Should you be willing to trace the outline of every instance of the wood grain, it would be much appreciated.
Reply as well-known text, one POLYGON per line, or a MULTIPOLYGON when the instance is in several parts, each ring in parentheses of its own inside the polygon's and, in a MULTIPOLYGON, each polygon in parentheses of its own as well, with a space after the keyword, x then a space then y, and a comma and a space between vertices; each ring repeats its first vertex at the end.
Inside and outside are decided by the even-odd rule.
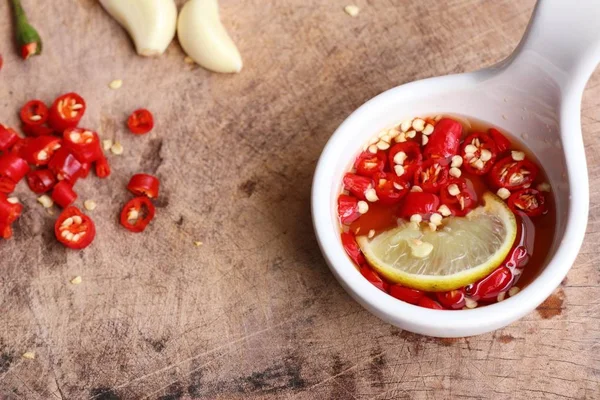
MULTIPOLYGON (((176 41, 160 59, 139 59, 123 30, 92 0, 23 1, 45 41, 44 55, 23 63, 15 57, 10 24, 0 24, 0 49, 6 62, 0 74, 0 117, 5 124, 16 125, 18 106, 33 97, 49 101, 62 92, 75 90, 86 98, 89 108, 82 123, 97 129, 102 137, 121 140, 126 153, 110 157, 114 173, 108 182, 89 179, 76 185, 81 199, 95 199, 99 205, 92 214, 99 232, 93 246, 81 252, 67 251, 52 238, 53 217, 41 208, 23 183, 16 192, 26 207, 12 240, 0 243, 0 399, 8 399, 450 399, 600 399, 600 274, 597 248, 600 235, 600 74, 594 74, 583 97, 582 122, 591 182, 589 229, 580 255, 561 288, 537 311, 496 333, 460 340, 438 340, 405 333, 379 320, 351 300, 333 278, 317 248, 310 220, 309 190, 315 163, 332 130, 352 111, 369 98, 395 85, 421 78, 476 69, 501 60, 517 45, 531 13, 533 1, 356 0, 362 11, 356 19, 344 14, 345 1, 287 0, 274 2, 221 0, 222 15, 245 59, 244 72, 235 76, 212 74, 186 63, 176 41), (130 176, 139 170, 158 174, 163 184, 155 221, 145 233, 134 235, 117 226, 117 213, 129 196, 124 186, 130 176), (128 113, 141 105, 154 111, 157 123, 154 131, 144 138, 127 134, 123 122, 128 113), (106 86, 114 79, 123 79, 123 87, 115 92, 106 86), (20 357, 26 350, 37 353, 34 361, 20 357), (68 280, 81 274, 83 284, 71 285, 68 280)), ((8 20, 8 2, 0 2, 0 16, 8 20)))

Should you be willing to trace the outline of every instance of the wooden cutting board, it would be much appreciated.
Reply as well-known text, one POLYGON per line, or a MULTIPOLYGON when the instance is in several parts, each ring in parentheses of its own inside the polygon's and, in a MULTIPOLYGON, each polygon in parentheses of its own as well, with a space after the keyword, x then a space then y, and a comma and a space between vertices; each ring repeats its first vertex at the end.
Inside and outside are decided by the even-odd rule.
POLYGON ((240 75, 217 75, 187 64, 176 41, 160 59, 137 57, 126 34, 94 0, 23 1, 32 21, 44 37, 44 55, 25 62, 17 59, 12 40, 8 2, 0 2, 0 49, 5 61, 0 77, 0 122, 17 126, 17 109, 31 97, 49 101, 63 92, 76 91, 86 98, 88 110, 81 123, 124 145, 124 155, 110 157, 113 173, 108 181, 90 178, 77 184, 80 201, 93 198, 99 205, 91 214, 98 228, 95 243, 84 251, 68 251, 54 240, 52 227, 58 211, 48 214, 22 182, 16 193, 26 207, 13 239, 0 243, 0 399, 240 399, 244 398, 353 399, 518 399, 600 399, 600 277, 597 248, 600 238, 600 75, 595 73, 583 98, 582 121, 591 181, 591 208, 588 233, 580 255, 564 284, 535 312, 496 333, 466 339, 438 340, 403 332, 371 315, 349 297, 330 274, 315 242, 310 217, 310 186, 316 160, 332 132, 349 113, 372 96, 401 83, 437 75, 474 70, 505 58, 519 41, 533 8, 533 1, 356 0, 362 11, 355 19, 344 13, 345 0, 221 1, 222 17, 243 54, 245 66, 240 75), (155 221, 143 234, 131 234, 116 223, 119 210, 130 197, 124 186, 133 172, 158 174, 163 184, 155 221), (148 136, 133 136, 123 127, 126 115, 140 106, 153 110, 157 127, 148 136), (107 88, 113 79, 123 79, 121 90, 107 88), (34 360, 21 358, 26 351, 36 352, 34 360), (77 275, 83 277, 80 286, 68 282, 77 275))

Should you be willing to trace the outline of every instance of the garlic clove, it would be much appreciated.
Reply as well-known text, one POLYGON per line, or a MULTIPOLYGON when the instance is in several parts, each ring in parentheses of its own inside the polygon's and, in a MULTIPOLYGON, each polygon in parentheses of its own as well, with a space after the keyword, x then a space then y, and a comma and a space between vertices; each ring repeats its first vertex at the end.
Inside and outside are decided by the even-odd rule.
POLYGON ((166 49, 174 37, 177 23, 177 9, 174 0, 100 0, 101 4, 104 8, 130 35, 136 47, 137 53, 142 56, 156 56, 164 53, 166 49))
POLYGON ((216 72, 229 73, 237 73, 241 71, 243 65, 240 53, 221 22, 219 12, 217 0, 189 0, 180 11, 177 28, 179 41, 185 52, 197 63, 205 68, 216 72))

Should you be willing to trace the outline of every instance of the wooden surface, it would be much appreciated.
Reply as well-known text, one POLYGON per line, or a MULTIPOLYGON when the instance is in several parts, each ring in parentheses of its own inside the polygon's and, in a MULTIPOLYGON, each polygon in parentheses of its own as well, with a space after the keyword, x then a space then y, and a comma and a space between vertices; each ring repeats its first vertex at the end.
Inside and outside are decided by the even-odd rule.
MULTIPOLYGON (((312 175, 319 153, 336 126, 362 102, 395 85, 421 78, 476 69, 503 59, 516 46, 530 15, 534 1, 357 0, 362 13, 354 20, 344 13, 345 0, 221 0, 223 16, 245 59, 244 71, 235 76, 213 74, 187 64, 176 41, 160 59, 137 58, 128 37, 94 0, 23 1, 45 41, 44 55, 24 63, 16 59, 9 24, 0 23, 0 49, 6 62, 0 74, 0 115, 3 122, 16 125, 16 111, 25 100, 36 97, 49 101, 62 92, 77 90, 89 103, 83 124, 97 129, 102 137, 121 140, 125 149, 123 156, 110 156, 114 173, 107 182, 91 178, 76 185, 81 199, 95 199, 99 205, 91 214, 97 225, 97 240, 82 252, 68 251, 55 241, 52 229, 55 218, 42 209, 23 183, 17 190, 26 210, 16 226, 15 239, 0 243, 0 399, 8 399, 378 399, 600 399, 600 280, 598 248, 600 237, 600 72, 594 75, 583 97, 582 118, 591 182, 591 208, 588 231, 580 256, 559 290, 536 311, 501 331, 469 339, 437 340, 403 332, 375 318, 354 302, 332 277, 318 249, 311 226, 309 197, 312 175), (154 222, 144 234, 131 234, 118 225, 115 217, 129 196, 124 187, 130 175, 140 171, 158 174, 163 186, 154 222), (122 122, 131 110, 143 106, 153 110, 158 124, 150 136, 138 137, 127 133, 122 122), (106 87, 112 79, 124 79, 123 87, 116 92, 106 87), (80 286, 68 283, 77 274, 84 278, 80 286), (26 351, 35 351, 35 360, 21 358, 26 351)), ((2 22, 8 19, 8 2, 0 2, 2 22)))

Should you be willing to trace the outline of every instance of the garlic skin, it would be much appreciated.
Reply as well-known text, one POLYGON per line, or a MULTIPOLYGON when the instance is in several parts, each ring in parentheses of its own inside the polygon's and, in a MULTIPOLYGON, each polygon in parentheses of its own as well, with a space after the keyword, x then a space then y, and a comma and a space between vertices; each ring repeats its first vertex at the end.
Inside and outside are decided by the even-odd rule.
POLYGON ((129 33, 136 47, 137 53, 141 56, 156 56, 163 54, 175 35, 177 20, 177 8, 174 0, 99 0, 104 9, 129 33))
POLYGON ((216 72, 227 73, 239 73, 243 65, 240 53, 221 22, 219 12, 217 0, 189 0, 180 11, 177 30, 179 41, 185 52, 197 63, 205 68, 216 72))

